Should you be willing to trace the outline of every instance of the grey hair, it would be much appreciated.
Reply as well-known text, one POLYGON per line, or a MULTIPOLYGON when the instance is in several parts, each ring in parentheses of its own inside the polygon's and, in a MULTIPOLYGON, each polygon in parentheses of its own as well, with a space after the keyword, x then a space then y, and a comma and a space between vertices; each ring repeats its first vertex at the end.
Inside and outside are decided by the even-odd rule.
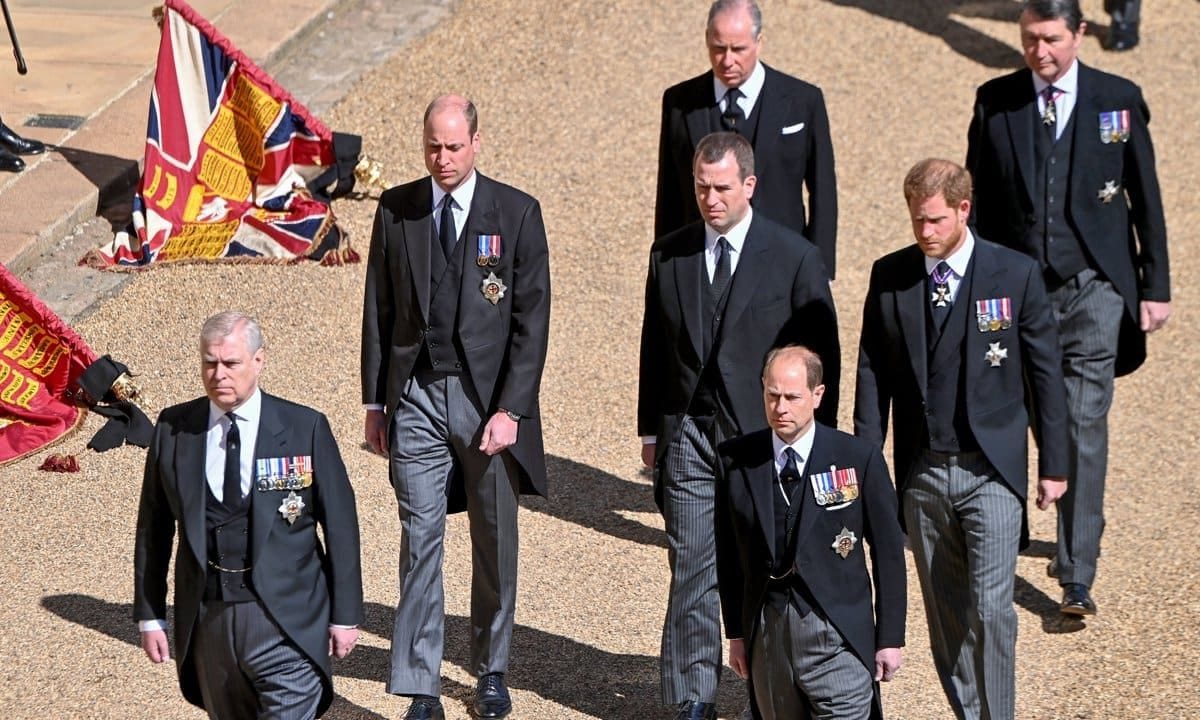
POLYGON ((1078 0, 1023 0, 1022 5, 1022 13, 1028 11, 1041 20, 1053 20, 1062 19, 1072 34, 1078 33, 1083 20, 1083 14, 1078 0))
POLYGON ((715 0, 709 10, 706 28, 711 31, 716 17, 724 12, 744 8, 748 11, 752 24, 752 35, 756 38, 760 36, 763 24, 761 11, 756 0, 715 0))
POLYGON ((265 338, 257 320, 238 311, 228 310, 209 317, 202 326, 200 337, 200 346, 202 351, 207 345, 230 336, 241 329, 248 351, 252 354, 265 346, 265 338))

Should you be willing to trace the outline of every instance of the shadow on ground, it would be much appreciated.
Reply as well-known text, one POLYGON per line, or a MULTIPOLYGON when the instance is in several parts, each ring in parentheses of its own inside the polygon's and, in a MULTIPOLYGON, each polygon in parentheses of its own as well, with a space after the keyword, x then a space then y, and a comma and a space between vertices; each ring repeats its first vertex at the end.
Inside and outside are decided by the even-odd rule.
POLYGON ((129 222, 133 195, 140 181, 140 169, 137 161, 65 146, 53 148, 99 190, 96 215, 108 221, 114 231, 124 229, 129 222))
MULTIPOLYGON (((592 717, 614 720, 661 716, 664 712, 660 705, 659 664, 656 656, 614 653, 528 626, 515 625, 512 641, 513 666, 507 678, 511 688, 529 691, 559 705, 592 717)), ((44 597, 41 605, 63 619, 139 648, 140 641, 129 603, 115 603, 83 594, 63 594, 44 597)), ((388 674, 389 653, 386 649, 362 644, 346 658, 334 663, 334 675, 379 682, 381 694, 388 674)), ((452 615, 445 619, 445 660, 471 673, 469 654, 470 618, 452 615)), ((366 603, 363 631, 386 639, 391 637, 394 608, 377 603, 366 603)), ((726 670, 717 703, 728 713, 735 715, 746 702, 742 683, 726 670)), ((384 717, 338 696, 325 717, 340 720, 374 719, 384 717)), ((470 708, 475 688, 449 678, 442 677, 442 697, 445 704, 461 703, 464 709, 470 708)), ((407 706, 403 698, 394 699, 397 716, 407 706)))
POLYGON ((552 497, 548 500, 540 498, 522 498, 522 505, 530 510, 598 531, 619 539, 646 545, 666 548, 666 533, 660 528, 648 526, 637 520, 621 516, 621 512, 658 514, 651 485, 633 482, 569 459, 547 454, 547 473, 553 478, 552 497))
POLYGON ((1016 48, 986 35, 955 19, 953 15, 999 20, 1009 20, 1013 23, 1012 39, 1015 44, 1018 40, 1017 21, 1018 5, 1008 0, 828 0, 835 5, 857 8, 878 16, 908 25, 914 29, 942 40, 954 51, 965 57, 988 67, 1000 69, 1014 69, 1023 66, 1022 55, 1016 48))

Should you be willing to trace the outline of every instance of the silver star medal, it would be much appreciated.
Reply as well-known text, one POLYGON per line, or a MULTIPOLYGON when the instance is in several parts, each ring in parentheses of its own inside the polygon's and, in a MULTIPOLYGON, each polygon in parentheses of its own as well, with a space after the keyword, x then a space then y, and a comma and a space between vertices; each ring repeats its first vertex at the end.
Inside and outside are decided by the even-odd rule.
POLYGON ((857 538, 854 532, 843 526, 841 532, 835 537, 831 547, 844 559, 848 557, 854 548, 857 538))
POLYGON ((1110 203, 1117 194, 1118 188, 1116 181, 1112 180, 1107 180, 1103 188, 1099 190, 1097 195, 1099 200, 1103 203, 1106 204, 1110 203))
POLYGON ((301 497, 293 491, 287 497, 283 499, 278 510, 284 518, 292 525, 299 517, 305 505, 301 497))
POLYGON ((481 291, 484 297, 495 306, 503 298, 507 288, 500 278, 494 272, 490 272, 483 280, 481 284, 481 291))
POLYGON ((999 342, 989 343, 989 349, 986 354, 985 358, 991 367, 1000 367, 1003 360, 1007 359, 1008 355, 1008 349, 1001 347, 999 342))
POLYGON ((931 293, 931 302, 937 307, 944 307, 948 306, 950 298, 950 292, 948 283, 936 284, 935 291, 931 293))

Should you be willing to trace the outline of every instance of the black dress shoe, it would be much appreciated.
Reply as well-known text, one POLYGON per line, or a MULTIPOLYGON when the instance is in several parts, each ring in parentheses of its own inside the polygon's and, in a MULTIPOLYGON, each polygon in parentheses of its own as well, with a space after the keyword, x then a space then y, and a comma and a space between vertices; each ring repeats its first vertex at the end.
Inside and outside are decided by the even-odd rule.
POLYGON ((716 720, 716 709, 714 703, 707 703, 694 700, 689 700, 680 705, 675 720, 716 720))
POLYGON ((1120 23, 1114 22, 1110 27, 1109 32, 1104 45, 1106 49, 1114 51, 1126 51, 1132 49, 1137 45, 1139 40, 1138 23, 1120 23))
POLYGON ((445 716, 443 707, 438 698, 430 696, 414 696, 411 703, 402 720, 444 720, 445 716))
POLYGON ((9 150, 19 155, 30 155, 43 153, 45 149, 45 145, 41 142, 36 140, 26 139, 18 135, 0 120, 0 142, 7 146, 9 150))
POLYGON ((1097 610, 1096 604, 1090 595, 1088 586, 1075 583, 1069 583, 1063 586, 1063 600, 1060 606, 1060 612, 1067 615, 1088 616, 1096 614, 1097 610))
POLYGON ((25 164, 22 159, 0 147, 0 171, 11 172, 20 172, 25 168, 25 164))
POLYGON ((474 711, 477 717, 490 719, 506 717, 511 711, 512 707, 510 695, 505 685, 502 673, 489 673, 480 678, 477 685, 474 711))

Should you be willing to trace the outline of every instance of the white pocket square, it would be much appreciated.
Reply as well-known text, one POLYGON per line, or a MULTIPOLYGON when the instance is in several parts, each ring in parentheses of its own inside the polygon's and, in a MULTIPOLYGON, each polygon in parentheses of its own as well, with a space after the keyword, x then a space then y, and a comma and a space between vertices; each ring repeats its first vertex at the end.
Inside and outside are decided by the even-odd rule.
POLYGON ((780 134, 787 135, 796 133, 800 131, 805 127, 805 123, 801 122, 793 125, 783 127, 780 134))

